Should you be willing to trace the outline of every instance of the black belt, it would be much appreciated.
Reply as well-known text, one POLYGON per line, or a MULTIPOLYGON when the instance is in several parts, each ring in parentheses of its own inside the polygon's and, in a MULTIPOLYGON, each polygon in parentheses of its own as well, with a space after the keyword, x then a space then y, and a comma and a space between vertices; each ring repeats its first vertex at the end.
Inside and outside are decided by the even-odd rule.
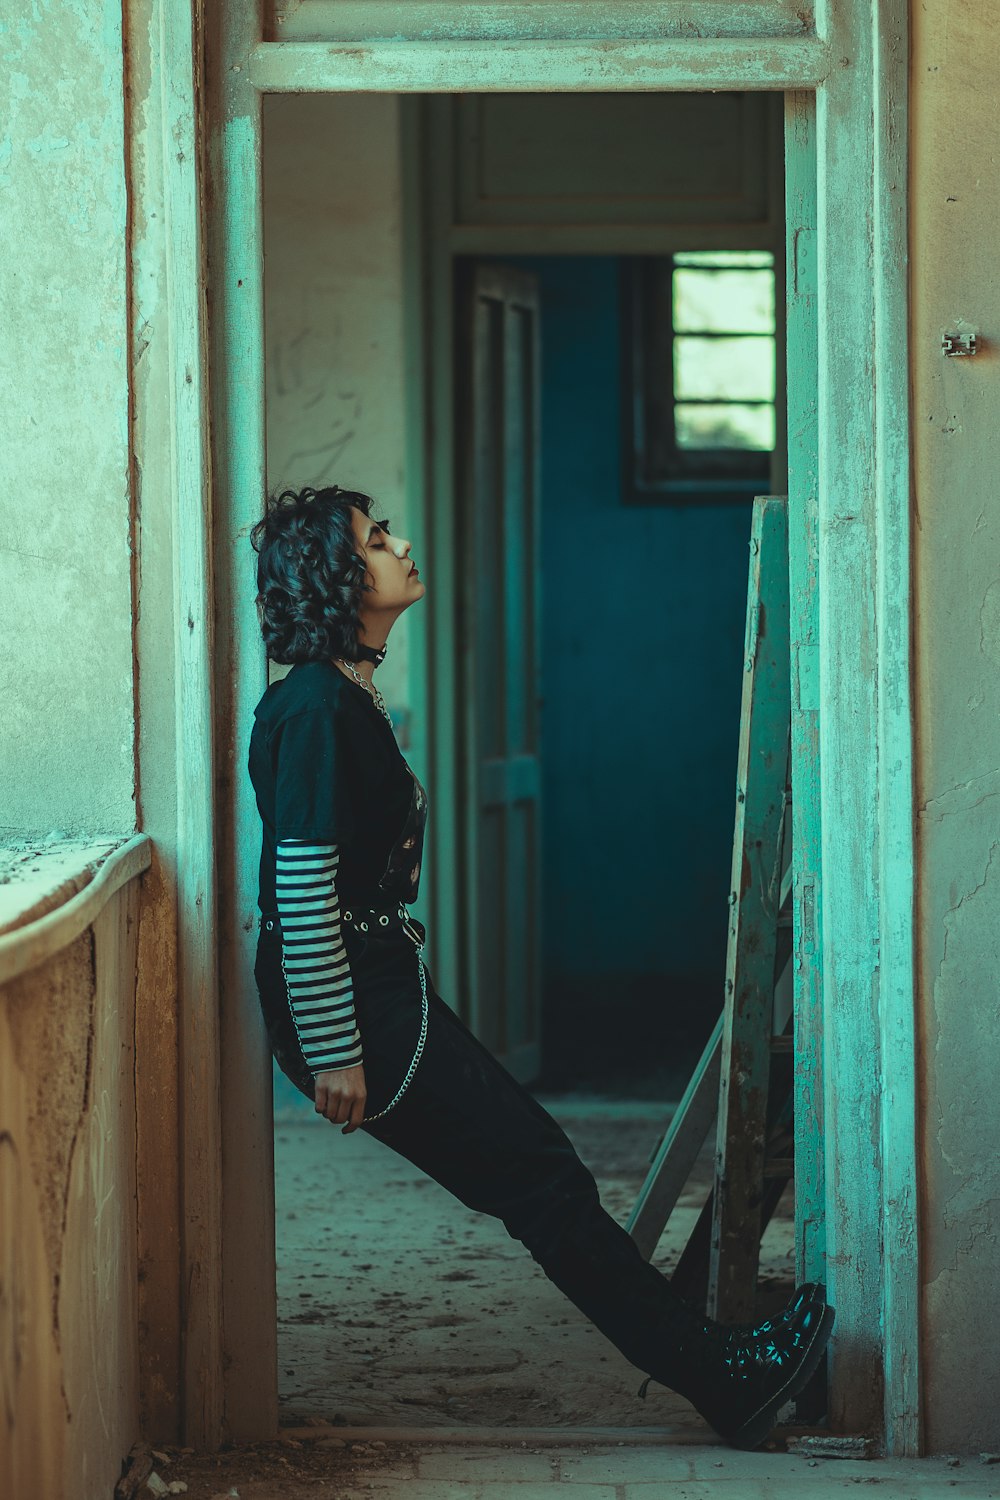
MULTIPOLYGON (((403 933, 419 948, 423 947, 426 937, 426 926, 410 915, 404 903, 398 902, 386 907, 366 907, 354 905, 342 908, 340 915, 342 928, 347 927, 369 940, 403 933)), ((262 931, 280 936, 283 932, 278 911, 263 912, 258 921, 262 931)))

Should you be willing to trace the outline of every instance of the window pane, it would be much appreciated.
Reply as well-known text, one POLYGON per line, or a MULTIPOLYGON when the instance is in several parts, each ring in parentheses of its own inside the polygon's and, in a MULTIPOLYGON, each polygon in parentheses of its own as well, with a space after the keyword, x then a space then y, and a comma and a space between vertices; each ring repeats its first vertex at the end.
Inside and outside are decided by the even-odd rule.
POLYGON ((752 268, 773 268, 774 260, 773 253, 766 251, 749 251, 716 250, 704 251, 675 252, 672 259, 677 266, 752 268))
POLYGON ((774 340, 760 336, 704 338, 687 335, 674 338, 674 387, 676 400, 705 399, 751 399, 773 402, 775 395, 774 340))
POLYGON ((753 406, 734 404, 680 404, 675 405, 675 425, 677 446, 682 449, 734 449, 770 451, 775 445, 775 420, 774 407, 769 405, 753 406))
POLYGON ((720 332, 773 333, 775 327, 774 276, 771 270, 718 270, 681 267, 675 270, 673 280, 674 327, 679 332, 720 332))

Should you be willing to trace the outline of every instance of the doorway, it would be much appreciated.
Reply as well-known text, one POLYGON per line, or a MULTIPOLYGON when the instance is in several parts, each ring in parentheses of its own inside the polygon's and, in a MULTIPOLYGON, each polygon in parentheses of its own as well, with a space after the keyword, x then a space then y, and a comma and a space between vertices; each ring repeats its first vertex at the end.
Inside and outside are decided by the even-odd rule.
MULTIPOLYGON (((260 668, 241 633, 248 622, 229 550, 237 528, 256 519, 263 466, 260 348, 260 184, 256 169, 261 95, 399 88, 467 89, 472 64, 484 89, 507 89, 511 50, 523 59, 525 89, 589 90, 730 89, 754 85, 803 91, 786 96, 785 133, 792 173, 788 307, 796 311, 796 349, 818 348, 819 387, 803 382, 789 400, 789 490, 813 507, 814 525, 800 540, 818 550, 822 599, 821 621, 796 667, 797 690, 808 713, 824 683, 823 758, 814 779, 827 813, 822 911, 825 954, 839 1004, 825 1016, 820 1051, 838 1090, 826 1090, 825 1157, 836 1179, 827 1195, 837 1237, 830 1272, 845 1338, 833 1350, 836 1424, 878 1426, 877 1397, 884 1376, 891 1451, 913 1451, 916 1426, 914 1160, 905 1143, 915 1101, 899 1041, 912 1043, 911 918, 907 890, 910 766, 906 672, 908 630, 905 390, 905 227, 899 211, 906 134, 875 127, 905 111, 905 56, 894 44, 906 16, 896 7, 859 23, 860 6, 821 16, 820 31, 783 28, 741 39, 673 34, 639 47, 582 36, 569 51, 517 36, 438 54, 421 39, 355 47, 310 38, 290 52, 283 41, 263 41, 252 14, 222 27, 221 96, 211 100, 212 186, 223 209, 211 222, 217 559, 227 691, 221 696, 216 733, 224 772, 246 712, 259 694, 260 668), (889 1032, 898 1089, 870 1090, 871 1067, 858 1070, 857 1058, 886 1060, 889 1032), (861 835, 838 847, 832 829, 859 826, 861 835), (878 655, 852 651, 860 627, 878 655), (872 974, 871 943, 881 940, 881 963, 872 974), (437 59, 424 79, 422 53, 437 59)), ((242 914, 252 906, 253 853, 235 831, 254 826, 244 789, 225 773, 219 781, 222 1020, 232 1042, 223 1053, 222 1129, 229 1167, 222 1216, 223 1298, 235 1313, 241 1287, 266 1285, 264 1260, 247 1255, 241 1232, 261 1178, 242 1164, 261 1144, 246 1140, 247 1053, 231 1039, 252 1032, 253 1012, 238 972, 247 970, 242 914)), ((436 498, 423 537, 443 560, 454 513, 449 504, 452 393, 445 382, 432 390, 436 423, 428 429, 421 403, 411 399, 406 419, 419 459, 416 491, 436 498)), ((244 1379, 260 1369, 260 1341, 234 1316, 225 1319, 230 1432, 249 1431, 267 1396, 266 1380, 244 1379)), ((410 376, 427 369, 427 344, 449 325, 446 288, 432 267, 426 317, 411 343, 410 376)), ((439 868, 435 884, 439 964, 453 971, 458 922, 452 871, 439 868)), ((429 637, 424 687, 447 698, 453 692, 449 621, 436 616, 429 637)), ((441 706, 429 703, 434 742, 429 748, 439 787, 452 788, 457 771, 451 735, 440 735, 441 706)), ((188 1319, 188 1336, 216 1338, 218 1308, 197 1300, 188 1319)), ((819 945, 817 884, 800 889, 805 943, 819 945)), ((213 1365, 207 1379, 221 1389, 223 1372, 213 1365)), ((191 1396, 192 1430, 203 1430, 191 1396)))
MULTIPOLYGON (((340 481, 378 492, 395 526, 400 512, 439 607, 458 611, 441 646, 452 652, 453 692, 438 689, 432 737, 420 725, 428 711, 399 669, 396 631, 381 674, 405 754, 456 737, 455 845, 465 861, 457 970, 450 977, 438 957, 447 901, 440 885, 423 899, 433 934, 432 967, 443 994, 518 1076, 551 1091, 596 1094, 620 1108, 608 1185, 627 1214, 659 1134, 721 1005, 751 495, 784 476, 784 453, 775 436, 777 266, 783 263, 780 109, 776 100, 723 101, 720 124, 710 100, 683 99, 683 121, 699 120, 710 145, 686 171, 674 163, 638 226, 606 179, 590 187, 590 216, 604 219, 602 253, 573 253, 578 225, 563 226, 561 254, 551 225, 521 225, 519 250, 485 226, 478 253, 448 255, 452 313, 427 350, 432 374, 417 389, 436 388, 438 361, 455 396, 455 524, 442 547, 431 531, 440 511, 436 484, 422 542, 402 418, 415 309, 403 292, 417 226, 395 210, 395 138, 418 111, 432 133, 440 107, 395 108, 381 98, 271 100, 265 112, 265 244, 270 484, 340 481), (767 280, 767 332, 748 331, 746 310, 705 330, 679 294, 677 337, 716 346, 720 337, 767 340, 769 433, 755 446, 687 445, 688 493, 641 491, 662 479, 624 462, 632 438, 634 321, 645 327, 639 292, 664 306, 664 277, 717 305, 732 302, 732 281, 767 280), (616 639, 628 587, 634 587, 641 652, 621 657, 616 639), (741 126, 753 127, 761 159, 724 149, 741 126), (720 455, 743 452, 748 472, 719 477, 720 455), (364 143, 331 165, 330 142, 350 136, 364 143), (553 809, 539 841, 535 809, 553 809)), ((318 1212, 307 1182, 324 1180, 318 1160, 303 1180, 295 1158, 313 1139, 278 1079, 280 1392, 299 1409, 322 1366, 324 1329, 343 1302, 357 1306, 359 1291, 309 1262, 301 1220, 318 1212), (291 1183, 303 1194, 301 1210, 285 1201, 291 1183)), ((356 1212, 346 1151, 329 1143, 340 1209, 335 1233, 361 1266, 368 1213, 356 1212)), ((565 144, 553 171, 578 154, 576 102, 534 101, 536 126, 565 144)), ((447 788, 433 787, 432 858, 449 863, 447 788)), ((411 188, 403 196, 431 233, 419 250, 432 256, 434 202, 411 188)), ((645 103, 639 123, 679 129, 667 99, 645 103)), ((591 1152, 607 1132, 579 1109, 573 1123, 591 1152)), ((722 383, 713 403, 745 409, 753 394, 722 383)), ((384 1243, 383 1248, 412 1286, 411 1248, 384 1243)), ((677 384, 688 422, 709 403, 677 384)), ((419 649, 422 605, 403 637, 411 659, 419 649)), ((605 139, 613 125, 591 104, 586 128, 605 139)), ((634 129, 636 112, 611 111, 619 133, 634 129)), ((502 117, 471 115, 487 131, 509 123, 502 117)), ((635 156, 638 142, 623 134, 617 152, 635 156)), ((588 174, 578 161, 574 186, 586 190, 588 174)), ((407 1176, 393 1164, 394 1195, 407 1176)), ((534 217, 554 210, 544 197, 534 217)))
MULTIPOLYGON (((449 696, 432 712, 440 780, 454 786, 462 863, 439 900, 442 946, 454 945, 450 976, 464 1017, 521 1077, 555 1087, 626 1087, 675 1101, 722 1004, 750 512, 753 493, 785 493, 783 111, 776 95, 694 94, 641 97, 471 96, 420 101, 409 112, 427 185, 420 246, 428 295, 426 428, 441 434, 429 453, 435 513, 455 518, 433 534, 453 559, 456 655, 447 662, 447 619, 435 620, 434 674, 450 671, 467 710, 452 723, 449 696), (520 676, 537 698, 537 781, 512 800, 531 813, 532 845, 510 845, 481 795, 478 766, 503 730, 504 697, 520 676), (532 475, 534 562, 517 552, 523 527, 506 515, 532 475), (522 412, 511 424, 526 369, 534 369, 533 436, 522 412), (537 347, 526 361, 523 343, 530 324, 537 347)), ((524 715, 511 720, 510 753, 526 763, 516 743, 524 715)))

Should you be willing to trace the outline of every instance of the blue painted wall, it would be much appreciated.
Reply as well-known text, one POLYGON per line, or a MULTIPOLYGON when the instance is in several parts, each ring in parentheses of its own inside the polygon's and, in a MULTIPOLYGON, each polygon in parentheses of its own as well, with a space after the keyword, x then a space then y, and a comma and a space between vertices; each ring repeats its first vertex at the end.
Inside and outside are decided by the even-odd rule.
POLYGON ((722 1002, 750 529, 750 504, 704 506, 625 505, 621 493, 619 270, 615 258, 517 258, 516 263, 537 273, 541 284, 543 354, 542 465, 544 957, 549 989, 571 991, 581 1012, 641 989, 678 1013, 696 1005, 710 1025, 722 1002))

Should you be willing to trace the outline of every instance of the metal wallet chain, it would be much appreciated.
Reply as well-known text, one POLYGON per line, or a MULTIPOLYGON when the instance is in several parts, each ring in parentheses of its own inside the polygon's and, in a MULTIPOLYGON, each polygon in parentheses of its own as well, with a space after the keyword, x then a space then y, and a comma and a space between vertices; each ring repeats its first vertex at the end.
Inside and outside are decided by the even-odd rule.
MULTIPOLYGON (((383 1109, 373 1114, 364 1116, 362 1124, 380 1119, 395 1107, 411 1082, 423 1052, 428 1028, 428 1006, 425 968, 420 955, 424 945, 414 938, 417 954, 418 970, 421 988, 421 1005, 422 1009, 421 1026, 415 1050, 407 1072, 397 1092, 383 1109)), ((412 935, 412 931, 407 920, 403 925, 408 935, 412 935)))
MULTIPOLYGON (((428 1027, 429 1011, 426 986, 426 970, 420 955, 425 943, 419 940, 409 921, 408 916, 404 916, 403 928, 414 943, 417 951, 418 971, 421 989, 421 1026, 415 1050, 406 1074, 398 1090, 388 1104, 380 1111, 363 1117, 362 1124, 380 1119, 390 1112, 400 1100, 411 1082, 424 1050, 428 1027)), ((288 988, 288 977, 285 968, 283 942, 281 948, 281 966, 286 986, 286 993, 288 988)))

